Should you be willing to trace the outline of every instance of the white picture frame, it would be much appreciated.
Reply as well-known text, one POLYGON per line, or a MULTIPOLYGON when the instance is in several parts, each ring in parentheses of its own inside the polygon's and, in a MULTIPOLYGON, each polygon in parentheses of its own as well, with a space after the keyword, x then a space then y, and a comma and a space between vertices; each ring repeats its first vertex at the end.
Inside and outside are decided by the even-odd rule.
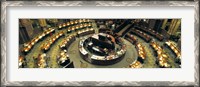
POLYGON ((199 86, 199 61, 198 63, 199 57, 199 1, 60 1, 62 2, 56 1, 2 1, 1 4, 2 5, 1 12, 1 61, 2 59, 1 66, 1 86, 5 87, 6 86, 55 86, 59 85, 68 86, 191 86, 191 85, 195 86, 199 86), (63 6, 67 6, 71 7, 76 6, 87 6, 85 7, 97 6, 102 7, 107 6, 116 7, 124 6, 126 7, 131 6, 136 7, 149 6, 149 7, 153 6, 164 7, 164 6, 169 7, 178 7, 176 6, 183 7, 187 7, 191 6, 194 7, 194 35, 194 40, 195 38, 194 45, 195 49, 194 50, 195 63, 194 64, 194 82, 182 81, 125 81, 121 80, 117 81, 53 81, 53 79, 50 81, 9 81, 7 80, 8 76, 6 75, 10 72, 7 72, 7 55, 10 55, 7 50, 8 49, 7 44, 8 37, 7 36, 7 25, 9 21, 8 20, 7 16, 8 8, 11 7, 18 7, 20 6, 24 7, 29 6, 34 6, 38 7, 43 6, 48 7, 63 6))

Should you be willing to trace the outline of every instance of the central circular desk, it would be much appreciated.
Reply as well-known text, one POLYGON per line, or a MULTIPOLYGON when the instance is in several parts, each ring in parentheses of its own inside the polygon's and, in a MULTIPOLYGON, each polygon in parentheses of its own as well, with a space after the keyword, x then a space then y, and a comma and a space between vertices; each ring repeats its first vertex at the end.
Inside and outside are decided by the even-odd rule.
POLYGON ((118 62, 122 59, 126 52, 126 46, 123 41, 122 38, 115 38, 111 35, 103 33, 99 33, 97 34, 90 35, 88 36, 82 37, 79 43, 79 51, 83 59, 88 62, 92 64, 99 65, 109 65, 114 64, 118 62))

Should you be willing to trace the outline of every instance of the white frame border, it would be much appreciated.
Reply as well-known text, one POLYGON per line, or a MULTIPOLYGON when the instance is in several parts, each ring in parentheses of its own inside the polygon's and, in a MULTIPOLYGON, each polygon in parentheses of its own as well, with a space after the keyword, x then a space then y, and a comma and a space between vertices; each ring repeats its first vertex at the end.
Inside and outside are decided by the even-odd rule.
POLYGON ((52 1, 4 1, 3 3, 2 1, 1 15, 2 19, 1 20, 1 56, 2 60, 1 65, 1 87, 10 86, 53 86, 57 85, 72 86, 119 86, 181 86, 188 86, 190 85, 199 86, 199 64, 198 60, 199 56, 199 1, 121 1, 119 2, 113 1, 66 1, 60 2, 52 1), (195 82, 176 82, 172 81, 160 82, 159 81, 155 82, 151 82, 147 81, 143 82, 137 81, 119 81, 117 82, 111 81, 66 81, 62 82, 46 81, 39 82, 35 81, 31 82, 23 81, 19 81, 11 82, 6 80, 6 33, 5 35, 6 27, 6 8, 9 6, 194 6, 195 8, 195 24, 194 22, 195 28, 195 51, 194 49, 195 55, 195 67, 194 65, 195 71, 195 78, 194 76, 195 82))

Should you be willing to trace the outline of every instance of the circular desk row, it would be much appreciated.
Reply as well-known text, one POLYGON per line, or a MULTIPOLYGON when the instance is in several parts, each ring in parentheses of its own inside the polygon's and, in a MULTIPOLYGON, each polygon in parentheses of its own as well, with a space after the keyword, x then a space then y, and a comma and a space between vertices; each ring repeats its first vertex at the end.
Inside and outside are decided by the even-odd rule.
MULTIPOLYGON (((90 63, 98 65, 108 65, 116 63, 122 59, 126 52, 126 45, 121 42, 123 44, 121 48, 122 49, 119 49, 116 53, 105 56, 103 56, 92 54, 85 49, 85 43, 87 39, 88 41, 89 37, 94 36, 92 35, 90 36, 84 37, 80 40, 79 47, 79 51, 83 58, 85 60, 90 63)), ((120 37, 119 39, 121 39, 120 37)))
POLYGON ((125 36, 126 41, 127 40, 134 45, 135 45, 136 51, 137 49, 138 56, 137 61, 133 61, 129 66, 131 68, 141 68, 143 63, 144 63, 144 61, 146 58, 146 53, 143 45, 137 41, 139 40, 135 39, 137 38, 135 37, 130 33, 127 33, 125 36))
POLYGON ((136 26, 135 28, 140 30, 151 35, 155 37, 159 40, 162 41, 164 38, 165 37, 161 34, 160 34, 152 29, 149 28, 149 29, 146 27, 141 27, 143 26, 139 27, 141 26, 136 26))
POLYGON ((52 44, 62 36, 64 36, 64 32, 62 31, 63 32, 58 32, 57 34, 53 36, 49 39, 48 39, 46 43, 42 45, 41 50, 43 50, 45 52, 49 50, 52 44))
MULTIPOLYGON (((48 30, 46 30, 40 35, 29 42, 30 43, 26 45, 28 46, 24 46, 24 49, 21 51, 24 52, 25 54, 29 52, 34 45, 38 41, 45 37, 46 36, 51 33, 54 33, 55 31, 56 30, 52 28, 48 28, 48 30)), ((65 42, 61 44, 66 44, 66 46, 64 47, 68 47, 74 40, 75 42, 75 37, 78 36, 82 36, 95 33, 93 28, 88 28, 84 30, 79 30, 76 34, 70 35, 69 34, 70 38, 65 39, 67 41, 63 41, 65 42), (69 41, 71 42, 67 42, 70 40, 68 39, 73 39, 71 40, 69 41), (70 37, 72 36, 73 38, 70 37)), ((45 53, 50 47, 52 43, 53 45, 53 41, 54 43, 59 37, 64 36, 64 33, 62 32, 60 32, 58 33, 47 41, 49 42, 45 44, 44 43, 42 49, 43 49, 45 53)), ((58 58, 58 64, 67 68, 73 68, 73 62, 67 63, 66 61, 69 61, 69 56, 63 57, 65 56, 61 55, 58 58), (63 60, 64 58, 65 60, 65 62, 63 62, 63 60), (66 65, 67 64, 69 65, 66 65), (65 65, 67 66, 64 66, 65 65)), ((43 68, 47 67, 47 63, 45 59, 44 61, 44 57, 39 57, 42 55, 38 55, 37 62, 37 66, 43 68)), ((26 60, 24 57, 20 56, 19 59, 19 67, 23 67, 27 65, 26 60)), ((86 26, 84 27, 90 27, 91 25, 92 24, 87 24, 87 26, 85 25, 82 27, 86 26)), ((64 48, 61 52, 62 55, 63 53, 62 51, 65 51, 65 48, 64 48)), ((67 53, 64 54, 68 55, 67 53)))
MULTIPOLYGON (((138 60, 133 62, 133 63, 129 65, 129 67, 134 68, 138 68, 142 67, 142 63, 143 65, 145 58, 146 60, 146 53, 144 49, 144 48, 141 43, 139 43, 137 39, 132 35, 129 33, 126 35, 125 34, 125 38, 129 41, 134 44, 135 43, 137 51, 138 51, 138 60)), ((152 41, 150 44, 156 52, 157 55, 155 56, 159 57, 157 59, 157 64, 161 67, 167 67, 165 68, 171 67, 167 61, 168 57, 163 51, 159 45, 155 42, 152 41)), ((134 31, 138 31, 139 34, 141 32, 137 30, 136 30, 134 31)))
MULTIPOLYGON (((41 40, 45 37, 51 33, 54 33, 55 31, 55 29, 53 28, 49 28, 46 30, 41 34, 36 37, 26 44, 24 44, 24 48, 22 50, 23 53, 27 54, 36 43, 41 40)), ((72 31, 74 28, 74 30, 78 29, 82 29, 87 27, 91 28, 92 26, 90 22, 92 22, 88 19, 81 19, 83 20, 78 20, 67 22, 66 24, 70 26, 71 25, 78 24, 79 23, 83 23, 85 24, 81 24, 74 27, 69 27, 69 29, 67 31, 68 33, 72 31)), ((59 28, 59 29, 63 27, 58 26, 59 28)))
POLYGON ((153 41, 150 43, 150 45, 155 51, 157 58, 156 63, 161 67, 170 68, 171 66, 168 61, 169 56, 167 55, 159 45, 159 44, 153 41))
MULTIPOLYGON (((54 33, 55 31, 55 29, 50 28, 47 30, 43 32, 45 33, 43 33, 40 35, 39 35, 35 38, 29 42, 27 42, 29 43, 25 45, 22 51, 25 55, 26 54, 32 49, 30 48, 34 48, 32 47, 39 41, 43 39, 41 38, 43 38, 50 34, 50 33, 54 33)), ((61 32, 54 36, 50 38, 47 42, 48 43, 43 44, 42 48, 41 48, 44 52, 48 51, 51 45, 58 39, 62 36, 64 36, 64 32, 62 30, 61 32)), ((83 36, 89 34, 95 33, 93 28, 88 28, 84 30, 80 30, 76 32, 78 37, 83 36)))
MULTIPOLYGON (((125 36, 125 37, 127 40, 133 44, 135 43, 136 47, 136 48, 138 51, 138 60, 133 62, 133 63, 129 65, 129 67, 136 68, 141 68, 143 63, 144 63, 144 59, 146 58, 146 54, 144 48, 141 44, 142 43, 138 43, 138 41, 134 36, 129 33, 126 35, 125 36)), ((150 45, 155 51, 156 57, 157 55, 156 63, 161 67, 169 68, 172 67, 169 63, 168 60, 169 57, 158 44, 159 43, 157 43, 153 41, 150 44, 150 45)), ((181 55, 180 50, 171 42, 173 41, 166 41, 164 45, 168 47, 175 53, 176 57, 176 62, 180 64, 181 64, 181 55)))
POLYGON ((73 20, 65 23, 59 24, 58 28, 61 29, 69 26, 73 26, 78 24, 87 23, 91 23, 91 20, 87 19, 81 19, 79 20, 73 20))
POLYGON ((175 52, 176 58, 176 62, 180 64, 181 64, 181 51, 176 47, 178 46, 176 46, 171 42, 173 41, 168 41, 166 42, 165 42, 164 46, 169 47, 173 52, 174 54, 175 52))
MULTIPOLYGON (((79 36, 83 36, 95 33, 93 28, 87 28, 89 29, 81 30, 79 31, 74 34, 68 36, 60 46, 62 47, 60 48, 68 48, 69 45, 74 41, 75 41, 75 37, 77 36, 81 37, 79 36)), ((56 35, 51 37, 47 42, 48 43, 43 44, 42 48, 41 48, 44 52, 48 51, 53 43, 62 36, 64 36, 64 32, 63 31, 56 34, 56 35)))
POLYGON ((33 47, 37 42, 42 40, 44 38, 51 33, 54 33, 55 31, 55 29, 51 28, 50 28, 46 30, 41 34, 36 37, 26 44, 25 43, 23 50, 22 48, 22 52, 26 53, 25 54, 29 52, 31 49, 32 47, 33 49, 33 47))

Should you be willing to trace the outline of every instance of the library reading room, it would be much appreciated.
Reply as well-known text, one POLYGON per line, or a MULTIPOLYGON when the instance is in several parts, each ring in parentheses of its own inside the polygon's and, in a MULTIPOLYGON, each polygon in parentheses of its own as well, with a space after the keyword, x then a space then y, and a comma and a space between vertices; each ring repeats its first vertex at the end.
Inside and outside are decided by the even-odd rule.
POLYGON ((181 19, 19 19, 19 59, 18 57, 19 68, 181 68, 181 19))

